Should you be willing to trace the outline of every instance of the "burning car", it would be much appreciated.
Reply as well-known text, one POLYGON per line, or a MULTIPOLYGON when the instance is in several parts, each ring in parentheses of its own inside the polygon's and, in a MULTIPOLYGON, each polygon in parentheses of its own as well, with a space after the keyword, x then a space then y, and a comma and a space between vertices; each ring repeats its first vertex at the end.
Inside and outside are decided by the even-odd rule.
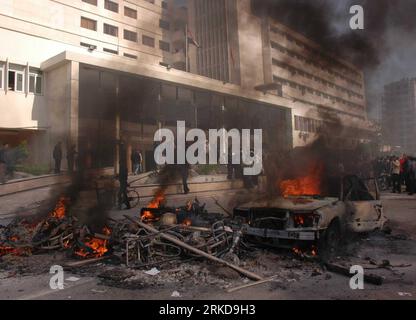
POLYGON ((339 197, 327 197, 314 193, 319 187, 310 188, 312 184, 307 185, 308 181, 295 181, 307 189, 303 192, 298 192, 299 188, 293 186, 294 180, 291 180, 292 184, 287 181, 281 184, 283 196, 270 201, 266 200, 254 203, 250 203, 234 209, 234 218, 242 220, 245 225, 245 234, 255 241, 274 246, 293 248, 293 243, 305 243, 314 241, 318 244, 318 248, 335 251, 343 237, 348 231, 362 233, 369 232, 382 228, 386 220, 384 214, 376 179, 361 179, 356 176, 346 176, 340 181, 339 197), (308 190, 312 190, 312 194, 307 194, 308 190))

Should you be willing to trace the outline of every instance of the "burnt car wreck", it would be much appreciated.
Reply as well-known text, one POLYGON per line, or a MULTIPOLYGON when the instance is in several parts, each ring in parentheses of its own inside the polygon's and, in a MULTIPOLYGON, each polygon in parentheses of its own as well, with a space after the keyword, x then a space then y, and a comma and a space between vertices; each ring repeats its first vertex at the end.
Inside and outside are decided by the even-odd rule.
POLYGON ((272 201, 266 200, 254 203, 249 203, 234 209, 234 219, 239 220, 245 225, 244 234, 254 241, 274 246, 292 248, 294 243, 299 244, 303 242, 316 242, 319 248, 333 250, 337 248, 344 235, 349 232, 364 233, 382 229, 387 220, 384 215, 376 180, 372 179, 363 180, 355 176, 348 176, 342 179, 339 198, 310 195, 279 197, 272 201))

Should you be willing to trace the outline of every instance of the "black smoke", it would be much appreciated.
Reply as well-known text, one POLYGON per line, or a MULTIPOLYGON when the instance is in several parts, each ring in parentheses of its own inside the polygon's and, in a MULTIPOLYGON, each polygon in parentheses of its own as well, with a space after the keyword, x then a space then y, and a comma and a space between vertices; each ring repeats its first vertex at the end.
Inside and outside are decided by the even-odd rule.
POLYGON ((358 67, 363 69, 365 73, 369 110, 373 117, 380 105, 382 91, 385 84, 407 77, 416 77, 416 65, 413 60, 416 53, 416 46, 414 40, 416 33, 416 20, 414 16, 416 9, 416 1, 412 0, 273 0, 252 0, 252 9, 259 15, 268 15, 318 43, 326 50, 349 61, 358 67), (349 23, 351 16, 349 10, 352 5, 362 5, 365 15, 365 30, 350 30, 349 23))

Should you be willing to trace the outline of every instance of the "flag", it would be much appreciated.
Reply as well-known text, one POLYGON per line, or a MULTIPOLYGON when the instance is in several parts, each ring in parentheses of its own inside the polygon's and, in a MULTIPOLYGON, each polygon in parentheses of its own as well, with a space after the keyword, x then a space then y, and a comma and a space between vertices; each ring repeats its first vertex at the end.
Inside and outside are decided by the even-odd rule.
POLYGON ((192 44, 196 46, 197 48, 201 48, 200 44, 198 43, 190 30, 188 30, 188 41, 192 44))

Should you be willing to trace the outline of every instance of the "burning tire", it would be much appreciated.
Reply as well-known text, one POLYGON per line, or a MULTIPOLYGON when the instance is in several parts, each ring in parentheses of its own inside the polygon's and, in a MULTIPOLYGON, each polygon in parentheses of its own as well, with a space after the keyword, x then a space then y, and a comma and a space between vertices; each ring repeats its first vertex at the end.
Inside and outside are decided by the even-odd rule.
POLYGON ((338 220, 333 220, 325 231, 322 233, 318 244, 320 253, 322 258, 329 258, 337 253, 339 249, 341 244, 342 232, 340 224, 338 220))
POLYGON ((132 189, 130 189, 127 194, 129 203, 130 203, 131 208, 136 208, 139 204, 140 200, 140 196, 138 192, 136 190, 132 189))

